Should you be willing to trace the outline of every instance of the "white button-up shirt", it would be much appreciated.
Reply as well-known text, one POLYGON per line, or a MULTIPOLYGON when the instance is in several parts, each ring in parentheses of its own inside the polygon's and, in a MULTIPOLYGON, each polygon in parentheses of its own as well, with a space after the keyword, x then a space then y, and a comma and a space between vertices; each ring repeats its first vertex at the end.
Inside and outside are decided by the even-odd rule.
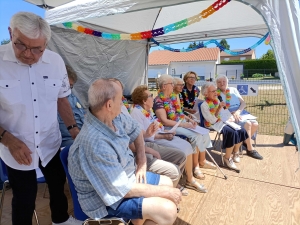
POLYGON ((0 143, 0 156, 7 165, 15 169, 22 170, 30 170, 38 168, 40 158, 44 167, 51 160, 58 150, 61 143, 61 136, 57 119, 57 99, 68 96, 71 92, 67 74, 63 60, 58 54, 46 49, 38 62, 30 66, 22 63, 16 59, 11 43, 0 47, 0 126, 25 143, 32 152, 32 162, 30 166, 17 164, 7 147, 0 143))

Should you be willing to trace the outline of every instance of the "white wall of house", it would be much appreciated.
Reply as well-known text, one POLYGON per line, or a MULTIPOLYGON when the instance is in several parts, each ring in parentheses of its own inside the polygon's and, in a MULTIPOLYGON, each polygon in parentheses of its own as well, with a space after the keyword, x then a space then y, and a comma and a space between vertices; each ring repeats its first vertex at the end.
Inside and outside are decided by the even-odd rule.
POLYGON ((157 78, 158 76, 158 74, 168 74, 168 65, 149 65, 148 68, 148 78, 157 78))
POLYGON ((193 71, 197 73, 200 78, 205 79, 209 79, 210 77, 214 78, 215 77, 216 63, 218 62, 214 61, 198 61, 196 62, 171 62, 169 66, 169 74, 173 75, 174 74, 178 75, 180 74, 184 74, 189 71, 193 71))

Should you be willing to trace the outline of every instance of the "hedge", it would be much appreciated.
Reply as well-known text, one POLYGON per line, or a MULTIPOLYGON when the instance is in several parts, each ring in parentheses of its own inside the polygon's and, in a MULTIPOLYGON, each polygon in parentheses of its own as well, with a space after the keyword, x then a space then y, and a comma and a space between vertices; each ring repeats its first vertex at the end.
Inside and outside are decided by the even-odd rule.
POLYGON ((277 70, 277 67, 276 60, 271 60, 255 59, 253 60, 236 60, 226 61, 222 61, 221 64, 244 64, 244 70, 257 69, 272 69, 277 70))

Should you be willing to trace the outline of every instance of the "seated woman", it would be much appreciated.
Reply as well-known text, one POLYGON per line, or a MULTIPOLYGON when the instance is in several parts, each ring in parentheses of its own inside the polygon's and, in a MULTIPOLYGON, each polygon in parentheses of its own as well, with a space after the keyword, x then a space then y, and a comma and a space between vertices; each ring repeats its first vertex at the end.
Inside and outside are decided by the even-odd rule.
MULTIPOLYGON (((237 123, 243 127, 244 127, 250 137, 254 137, 256 134, 257 129, 258 131, 258 122, 255 120, 242 120, 241 115, 248 112, 245 110, 246 104, 236 88, 232 87, 228 87, 228 79, 225 75, 221 75, 216 78, 217 90, 217 94, 221 96, 224 101, 226 101, 226 108, 231 112, 235 119, 236 123, 237 123)), ((258 154, 251 154, 254 152, 250 151, 253 149, 251 142, 247 145, 247 154, 252 157, 261 160, 263 159, 263 157, 257 153, 258 154)))
POLYGON ((210 138, 208 134, 204 135, 194 132, 186 128, 196 128, 197 123, 184 115, 180 106, 173 91, 173 85, 174 85, 172 76, 166 74, 161 76, 158 80, 158 84, 160 89, 157 96, 154 100, 154 107, 155 113, 159 120, 164 126, 169 127, 173 127, 179 120, 183 120, 179 125, 176 130, 176 134, 183 135, 190 139, 189 140, 192 146, 194 151, 193 158, 197 161, 197 165, 194 169, 194 176, 200 179, 204 179, 204 176, 201 171, 199 167, 210 169, 216 169, 216 166, 212 163, 206 160, 205 155, 206 148, 212 147, 210 138), (197 155, 200 150, 200 156, 197 155))
MULTIPOLYGON (((201 88, 201 92, 204 97, 205 95, 205 101, 201 105, 201 111, 205 120, 205 127, 209 128, 213 128, 217 127, 222 130, 217 130, 223 134, 223 144, 222 148, 227 150, 223 157, 224 161, 229 168, 233 169, 237 169, 237 168, 234 162, 240 162, 239 152, 239 148, 244 140, 245 141, 249 142, 249 137, 245 129, 236 130, 225 124, 221 121, 220 116, 220 112, 225 105, 225 103, 218 100, 216 91, 217 89, 214 83, 210 82, 204 84, 201 88), (230 157, 233 152, 233 159, 230 157)), ((233 116, 228 120, 234 121, 233 116)))
POLYGON ((191 71, 188 71, 184 76, 183 80, 185 84, 181 93, 180 98, 183 103, 183 110, 193 114, 197 112, 197 111, 193 109, 195 102, 198 97, 200 93, 199 87, 195 86, 195 83, 197 79, 197 75, 195 72, 191 71))
POLYGON ((147 86, 142 85, 135 88, 132 94, 132 98, 134 106, 131 112, 131 116, 138 121, 140 125, 143 130, 145 140, 147 145, 155 145, 162 146, 159 148, 155 148, 160 154, 162 159, 166 161, 171 162, 177 165, 182 164, 179 166, 182 172, 185 167, 187 173, 187 178, 188 184, 192 185, 194 189, 200 192, 207 192, 204 186, 197 183, 194 181, 192 173, 192 156, 193 150, 190 144, 186 141, 178 137, 174 136, 174 133, 168 133, 164 134, 160 133, 157 133, 153 136, 149 136, 146 131, 153 122, 159 124, 159 131, 163 130, 162 123, 158 122, 154 115, 152 110, 153 104, 153 96, 148 89, 147 86), (182 162, 182 154, 187 161, 182 162))
MULTIPOLYGON (((149 143, 145 143, 145 150, 147 162, 147 171, 148 171, 169 177, 173 182, 174 187, 180 188, 182 195, 188 195, 188 191, 185 188, 178 184, 182 173, 182 169, 185 165, 186 157, 184 153, 180 150, 169 147, 162 146, 157 144, 147 142, 149 143)), ((121 109, 121 113, 127 116, 131 117, 130 112, 132 112, 133 108, 129 106, 127 99, 122 95, 122 101, 123 103, 121 109)), ((144 132, 144 138, 149 136, 153 136, 156 132, 159 125, 151 123, 144 132)), ((115 82, 123 89, 123 85, 119 79, 113 78, 108 79, 115 82)), ((133 143, 128 147, 135 153, 135 147, 133 143)))

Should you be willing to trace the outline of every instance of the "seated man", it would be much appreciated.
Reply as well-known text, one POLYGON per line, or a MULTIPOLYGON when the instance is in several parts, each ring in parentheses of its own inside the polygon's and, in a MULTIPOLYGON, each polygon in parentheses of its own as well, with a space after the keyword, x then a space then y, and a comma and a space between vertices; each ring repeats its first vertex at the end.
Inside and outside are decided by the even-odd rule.
MULTIPOLYGON (((77 125, 80 130, 84 122, 84 116, 85 112, 78 98, 71 92, 72 93, 68 96, 68 100, 72 109, 75 120, 77 125)), ((61 118, 59 114, 58 115, 59 128, 62 136, 62 142, 60 147, 64 147, 72 144, 74 140, 73 139, 70 134, 68 130, 73 127, 67 127, 61 118)), ((75 72, 70 66, 66 65, 67 74, 69 79, 70 87, 72 89, 74 84, 77 82, 77 76, 75 72)))
POLYGON ((146 165, 145 152, 142 133, 140 128, 137 123, 129 117, 120 114, 122 103, 122 88, 114 82, 106 79, 99 79, 92 84, 88 92, 88 97, 90 110, 87 113, 85 122, 79 134, 70 149, 68 160, 68 165, 70 173, 78 194, 78 199, 82 209, 90 218, 117 217, 121 217, 125 219, 132 219, 133 224, 173 224, 177 216, 177 206, 181 200, 181 194, 179 190, 172 187, 172 182, 169 178, 148 172, 145 172, 146 165), (136 149, 136 165, 135 165, 132 151, 127 147, 130 143, 134 142, 136 149))

